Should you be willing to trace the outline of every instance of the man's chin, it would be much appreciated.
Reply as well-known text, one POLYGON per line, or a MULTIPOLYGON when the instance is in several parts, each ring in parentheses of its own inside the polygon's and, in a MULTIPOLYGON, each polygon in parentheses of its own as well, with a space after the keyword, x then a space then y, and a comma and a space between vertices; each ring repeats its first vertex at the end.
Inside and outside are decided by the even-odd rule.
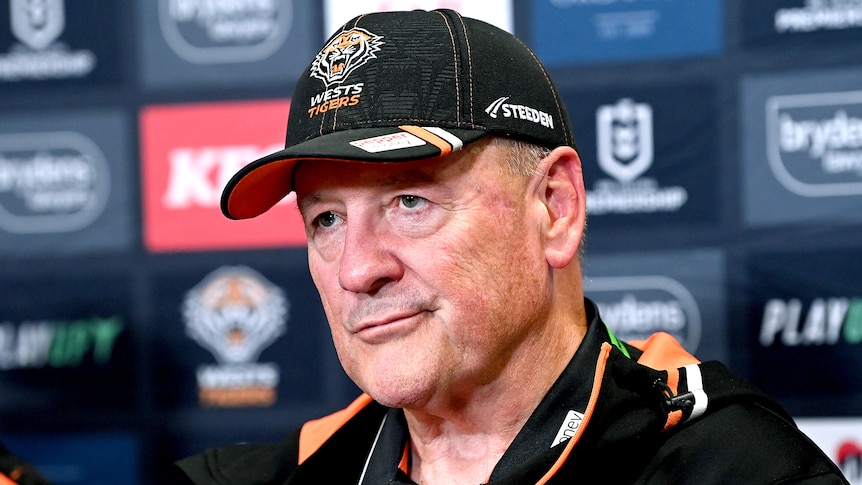
POLYGON ((387 407, 409 409, 416 409, 422 407, 422 403, 427 402, 430 393, 427 385, 419 385, 417 382, 409 386, 402 382, 397 385, 390 383, 375 383, 368 386, 365 392, 371 396, 377 402, 387 407))

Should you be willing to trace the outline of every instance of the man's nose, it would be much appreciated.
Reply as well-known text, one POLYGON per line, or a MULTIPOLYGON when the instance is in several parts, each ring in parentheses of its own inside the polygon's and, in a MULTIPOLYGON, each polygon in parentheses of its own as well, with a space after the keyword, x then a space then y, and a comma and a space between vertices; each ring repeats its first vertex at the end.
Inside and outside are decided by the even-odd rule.
POLYGON ((339 268, 339 284, 345 290, 356 293, 374 293, 389 282, 400 280, 405 272, 402 263, 397 256, 397 242, 395 236, 387 228, 384 221, 376 221, 371 218, 354 218, 349 220, 343 247, 339 268))

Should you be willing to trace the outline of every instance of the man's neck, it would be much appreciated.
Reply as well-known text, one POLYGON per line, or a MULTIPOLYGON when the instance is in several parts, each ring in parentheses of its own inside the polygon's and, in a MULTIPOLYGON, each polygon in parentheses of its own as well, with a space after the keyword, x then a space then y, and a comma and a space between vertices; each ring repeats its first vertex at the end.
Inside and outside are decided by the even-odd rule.
MULTIPOLYGON (((405 415, 410 433, 411 447, 411 478, 418 483, 449 484, 468 483, 473 485, 486 482, 498 462, 570 360, 583 338, 586 326, 567 325, 558 327, 534 342, 525 345, 520 357, 513 360, 511 367, 494 382, 472 390, 470 394, 431 403, 421 409, 405 409, 405 415)), ((575 320, 585 322, 585 317, 575 320)))
POLYGON ((462 436, 442 435, 431 442, 423 442, 411 440, 411 466, 409 472, 412 479, 418 484, 467 484, 474 485, 486 482, 497 463, 503 455, 512 440, 496 435, 478 435, 462 436))

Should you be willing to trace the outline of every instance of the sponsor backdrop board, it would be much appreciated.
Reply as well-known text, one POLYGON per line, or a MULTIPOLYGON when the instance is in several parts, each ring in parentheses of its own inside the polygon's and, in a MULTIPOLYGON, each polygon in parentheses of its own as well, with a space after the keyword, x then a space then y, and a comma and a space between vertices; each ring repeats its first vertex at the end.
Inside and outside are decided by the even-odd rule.
POLYGON ((57 483, 162 483, 172 461, 209 446, 250 441, 278 441, 295 425, 341 408, 359 392, 340 368, 307 263, 304 231, 290 196, 260 220, 227 222, 217 209, 220 188, 237 167, 282 145, 294 82, 337 26, 364 10, 453 7, 520 35, 546 63, 568 105, 583 165, 589 212, 585 256, 586 290, 623 339, 639 339, 654 329, 674 334, 701 359, 719 359, 778 398, 857 484, 862 482, 858 419, 862 419, 859 368, 862 237, 862 0, 497 0, 485 2, 453 0, 260 0, 252 1, 158 0, 79 2, 68 0, 0 0, 0 325, 0 440, 37 464, 57 483), (92 477, 94 455, 110 462, 99 477, 92 477))
POLYGON ((744 5, 746 13, 742 19, 744 30, 743 39, 746 44, 755 47, 776 48, 781 49, 802 45, 820 44, 824 46, 862 41, 862 4, 854 0, 761 0, 744 5))
POLYGON ((746 221, 753 226, 797 222, 817 222, 828 219, 838 222, 862 222, 862 136, 862 69, 809 72, 791 72, 774 75, 743 78, 741 86, 741 123, 748 136, 743 139, 742 151, 746 221))
POLYGON ((862 270, 862 260, 857 249, 830 248, 767 253, 753 252, 748 255, 746 264, 749 279, 759 283, 748 291, 745 318, 734 320, 734 336, 747 361, 745 366, 752 381, 769 393, 791 403, 795 409, 811 414, 827 407, 844 410, 847 414, 862 408, 862 374, 858 370, 862 365, 862 284, 857 276, 862 270))
POLYGON ((141 462, 141 445, 139 440, 134 434, 120 433, 89 433, 61 435, 49 438, 12 435, 8 437, 8 445, 14 449, 23 457, 41 470, 48 471, 57 485, 137 485, 142 482, 140 478, 141 462))
POLYGON ((189 251, 224 248, 228 249, 295 246, 305 246, 305 231, 293 197, 286 198, 273 210, 258 218, 233 222, 223 216, 219 207, 221 189, 236 171, 250 161, 284 147, 284 128, 290 103, 286 101, 256 101, 252 102, 186 104, 145 107, 140 116, 144 239, 146 248, 153 252, 189 251))
POLYGON ((300 401, 319 401, 325 388, 319 385, 323 377, 324 364, 327 329, 321 309, 300 302, 314 301, 316 294, 310 277, 301 273, 302 267, 263 265, 225 264, 177 271, 174 266, 154 274, 156 297, 160 304, 154 310, 160 323, 156 340, 156 366, 157 406, 168 408, 234 408, 283 406, 300 401))
POLYGON ((720 170, 715 133, 717 111, 710 105, 716 98, 715 88, 710 85, 691 84, 650 88, 638 86, 621 89, 594 91, 564 90, 562 95, 569 106, 578 108, 568 113, 576 130, 576 139, 583 163, 589 215, 598 232, 603 229, 660 224, 688 224, 699 225, 714 224, 718 219, 718 186, 714 183, 720 170), (698 107, 694 109, 679 111, 679 105, 698 107))
POLYGON ((481 2, 465 0, 324 0, 323 4, 324 18, 324 37, 328 35, 356 16, 373 11, 383 11, 446 8, 455 9, 465 16, 482 20, 510 32, 513 32, 512 0, 485 0, 481 2))
POLYGON ((31 263, 26 265, 6 264, 0 287, 4 298, 0 299, 0 355, 0 422, 7 426, 16 421, 15 413, 26 413, 29 418, 55 424, 65 416, 75 415, 88 419, 99 413, 133 414, 140 390, 138 356, 139 328, 134 321, 130 276, 123 269, 105 269, 82 264, 76 269, 68 268, 58 271, 50 264, 31 263), (56 413, 61 406, 63 414, 56 413))
POLYGON ((63 111, 53 107, 51 112, 0 113, 0 246, 4 255, 41 255, 97 253, 127 251, 137 244, 137 230, 133 227, 137 202, 133 182, 137 175, 129 137, 130 121, 124 112, 118 109, 63 111))
POLYGON ((593 1, 567 0, 533 0, 530 13, 532 34, 529 39, 539 57, 549 66, 646 60, 715 55, 722 51, 723 2, 719 0, 615 0, 593 1), (584 50, 583 45, 591 46, 584 50))
POLYGON ((319 41, 320 12, 307 2, 299 0, 272 0, 256 2, 223 2, 160 0, 136 0, 139 20, 137 45, 141 63, 140 80, 146 87, 165 88, 184 85, 191 87, 219 86, 227 88, 251 84, 290 83, 311 59, 319 41))
POLYGON ((664 332, 673 336, 689 351, 701 360, 727 360, 726 327, 724 288, 724 257, 719 250, 701 250, 685 252, 632 253, 609 256, 587 256, 585 263, 585 293, 596 302, 604 320, 622 341, 644 340, 656 332, 664 332))
POLYGON ((28 0, 9 0, 0 2, 0 22, 4 23, 0 29, 0 97, 35 89, 65 89, 97 84, 102 85, 117 84, 122 76, 122 49, 124 42, 120 35, 122 23, 121 2, 103 2, 97 9, 90 6, 67 8, 62 1, 33 2, 28 0))

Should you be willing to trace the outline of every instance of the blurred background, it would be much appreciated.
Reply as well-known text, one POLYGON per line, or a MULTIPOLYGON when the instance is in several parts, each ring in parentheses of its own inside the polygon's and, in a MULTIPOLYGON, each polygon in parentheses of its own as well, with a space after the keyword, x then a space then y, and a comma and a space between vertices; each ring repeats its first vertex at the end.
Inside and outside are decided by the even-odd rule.
POLYGON ((238 442, 279 440, 292 426, 341 408, 359 392, 341 372, 307 268, 304 236, 291 199, 251 221, 227 221, 218 210, 218 197, 227 178, 248 161, 282 147, 292 84, 330 34, 356 14, 374 10, 448 7, 495 24, 521 37, 548 66, 567 102, 585 169, 589 212, 585 287, 621 339, 635 339, 661 329, 674 335, 702 360, 718 359, 778 399, 856 484, 862 483, 862 157, 862 0, 367 0, 0 0, 0 440, 58 484, 156 484, 170 462, 209 446, 238 442))

